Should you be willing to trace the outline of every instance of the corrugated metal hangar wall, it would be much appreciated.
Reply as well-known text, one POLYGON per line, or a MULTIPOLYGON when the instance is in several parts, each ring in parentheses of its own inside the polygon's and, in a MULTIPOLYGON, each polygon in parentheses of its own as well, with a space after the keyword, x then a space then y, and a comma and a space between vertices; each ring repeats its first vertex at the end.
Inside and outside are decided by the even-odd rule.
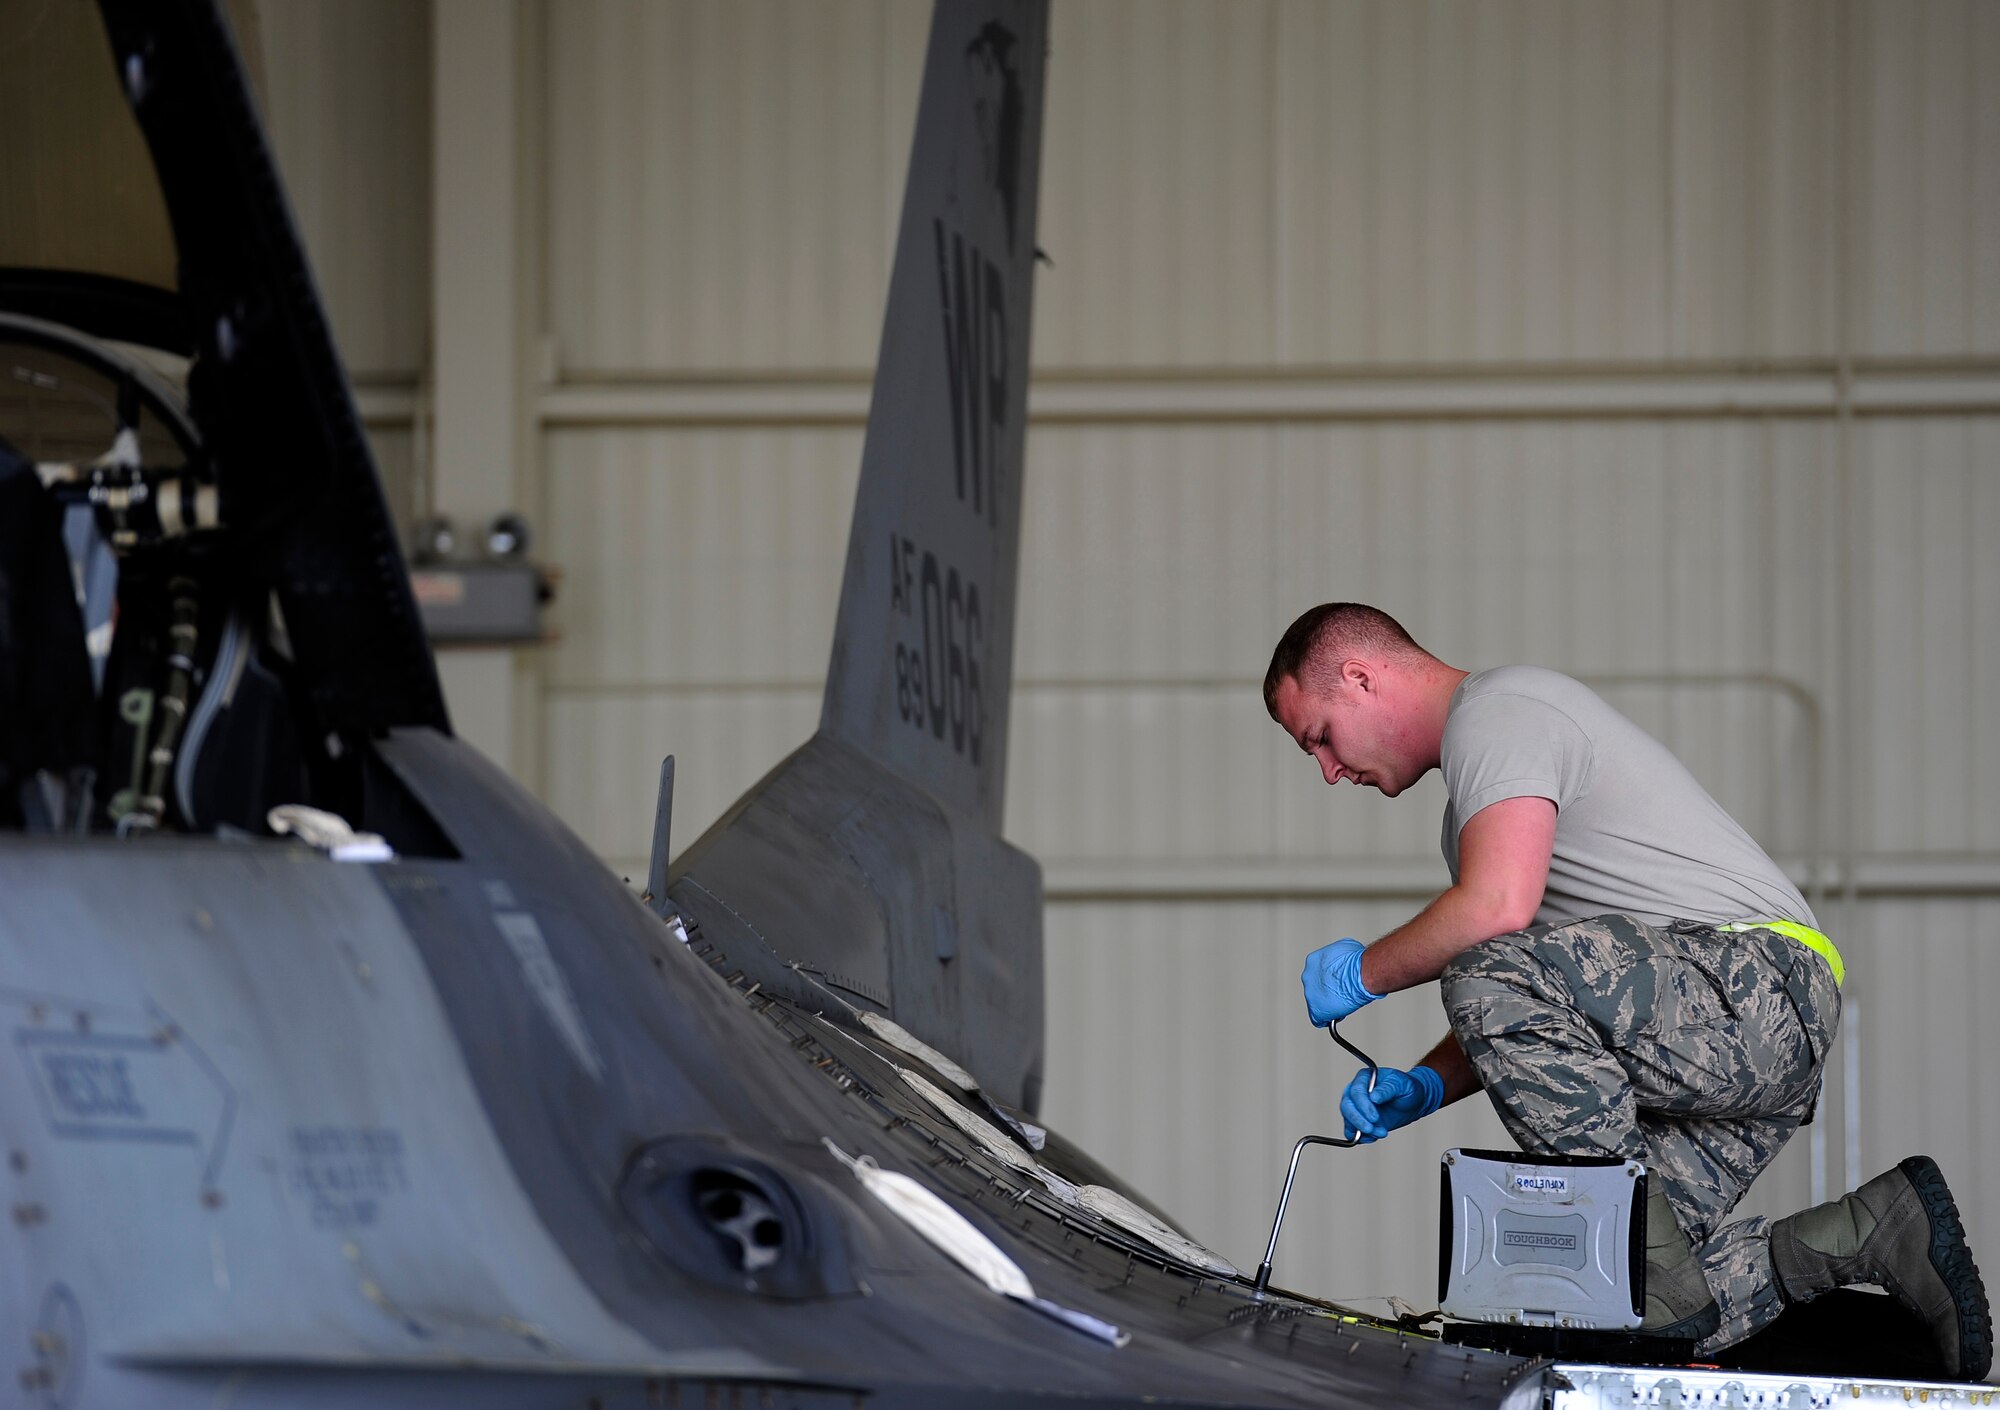
MULTIPOLYGON (((1979 1085, 2000 1044, 2000 204, 2000 6, 1955 0, 1753 3, 1056 0, 1050 73, 1021 628, 1009 832, 1047 868, 1049 1116, 1245 1267, 1256 1263, 1290 1140, 1329 1127, 1347 1064, 1301 1019, 1296 967, 1314 944, 1387 930, 1442 883, 1435 779, 1398 803, 1324 785, 1263 714, 1255 687, 1277 632, 1304 606, 1333 597, 1380 603, 1454 664, 1537 661, 1584 676, 1667 740, 1770 849, 1799 869, 1850 961, 1846 1034, 1820 1118, 1767 1176, 1750 1207, 1782 1212, 1924 1148, 1951 1174, 1990 1269, 2000 1269, 2000 1107, 1979 1085)), ((690 838, 814 726, 928 11, 924 4, 266 1, 262 10, 273 128, 383 460, 403 501, 478 515, 518 503, 564 578, 545 649, 448 666, 462 727, 530 781, 619 869, 642 872, 659 755, 679 756, 678 838, 690 838)), ((1433 1295, 1436 1152, 1503 1138, 1478 1100, 1365 1152, 1317 1154, 1280 1260, 1281 1281, 1334 1296, 1433 1295)), ((1442 1026, 1432 990, 1367 1009, 1352 1035, 1386 1061, 1409 1062, 1442 1026)))

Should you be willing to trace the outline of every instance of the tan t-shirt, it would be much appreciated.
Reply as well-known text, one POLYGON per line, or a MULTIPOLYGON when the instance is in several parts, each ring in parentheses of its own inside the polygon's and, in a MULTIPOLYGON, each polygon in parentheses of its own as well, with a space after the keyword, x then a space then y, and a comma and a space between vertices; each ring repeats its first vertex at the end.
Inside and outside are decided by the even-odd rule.
POLYGON ((1680 918, 1712 923, 1781 918, 1816 927, 1816 921, 1797 888, 1740 825, 1723 810, 1670 751, 1583 684, 1554 670, 1509 665, 1472 674, 1453 693, 1443 737, 1441 768, 1448 794, 1441 847, 1454 882, 1459 876, 1458 836, 1465 822, 1492 803, 1521 796, 1548 797, 1558 809, 1551 867, 1537 922, 1556 923, 1617 911, 1657 922, 1680 918))

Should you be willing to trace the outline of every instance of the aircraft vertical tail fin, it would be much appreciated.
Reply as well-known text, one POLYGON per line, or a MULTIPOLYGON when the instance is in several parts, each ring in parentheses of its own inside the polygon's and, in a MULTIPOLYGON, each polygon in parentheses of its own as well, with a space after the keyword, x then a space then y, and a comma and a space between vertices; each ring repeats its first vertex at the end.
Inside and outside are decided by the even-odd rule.
POLYGON ((939 0, 932 24, 820 728, 866 753, 954 809, 983 819, 997 832, 1002 815, 1012 665, 1047 12, 1046 0, 939 0))
POLYGON ((1040 868, 1000 836, 1016 607, 1028 345, 1046 22, 1046 0, 939 0, 935 6, 819 733, 771 773, 678 859, 668 882, 673 905, 696 918, 713 946, 766 991, 823 1010, 830 1002, 885 1014, 968 1069, 997 1098, 1032 1111, 1040 1097, 1043 1020, 1040 868))

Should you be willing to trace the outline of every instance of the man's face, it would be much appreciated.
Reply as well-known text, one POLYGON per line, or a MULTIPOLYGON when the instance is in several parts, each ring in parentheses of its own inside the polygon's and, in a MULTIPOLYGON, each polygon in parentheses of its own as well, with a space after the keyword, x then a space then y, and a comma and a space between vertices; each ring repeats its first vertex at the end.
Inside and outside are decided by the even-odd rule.
POLYGON ((1375 788, 1387 797, 1395 797, 1417 778, 1402 738, 1408 732, 1391 702, 1385 702, 1380 674, 1348 662, 1331 688, 1316 690, 1304 686, 1293 676, 1279 682, 1274 701, 1276 719, 1303 751, 1313 756, 1329 786, 1344 779, 1375 788))

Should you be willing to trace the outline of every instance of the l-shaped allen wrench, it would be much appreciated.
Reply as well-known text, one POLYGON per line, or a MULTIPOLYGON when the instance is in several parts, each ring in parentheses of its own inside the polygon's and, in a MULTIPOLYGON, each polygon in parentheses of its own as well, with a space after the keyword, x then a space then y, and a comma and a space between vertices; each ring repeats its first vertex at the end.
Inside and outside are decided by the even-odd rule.
MULTIPOLYGON (((1285 1182, 1277 1208, 1267 1249, 1253 1284, 1253 1298, 1262 1299, 1268 1290, 1275 1253, 1301 1154, 1306 1146, 1316 1144, 1348 1149, 1364 1143, 1359 1139, 1345 1139, 1309 1134, 1300 1138, 1294 1145, 1285 1182)), ((1328 1024, 1332 1040, 1362 1061, 1369 1071, 1369 1092, 1373 1092, 1379 1072, 1375 1060, 1339 1035, 1336 1021, 1328 1024)))

